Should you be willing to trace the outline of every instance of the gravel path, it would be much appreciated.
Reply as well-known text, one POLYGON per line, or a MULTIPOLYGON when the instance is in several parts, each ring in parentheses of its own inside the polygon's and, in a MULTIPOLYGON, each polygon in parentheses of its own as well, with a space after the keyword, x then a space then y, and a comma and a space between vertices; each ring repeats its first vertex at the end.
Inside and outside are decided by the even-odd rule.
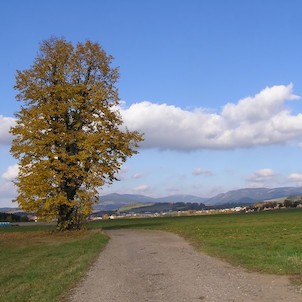
POLYGON ((239 268, 234 267, 224 262, 196 251, 184 240, 180 237, 170 233, 159 231, 127 230, 108 231, 111 240, 83 281, 72 293, 70 301, 75 302, 87 301, 92 302, 141 302, 145 301, 152 302, 171 301, 175 302, 186 301, 190 302, 199 301, 217 301, 221 302, 232 301, 273 301, 302 301, 302 294, 301 289, 291 286, 287 278, 278 276, 247 272, 239 268))

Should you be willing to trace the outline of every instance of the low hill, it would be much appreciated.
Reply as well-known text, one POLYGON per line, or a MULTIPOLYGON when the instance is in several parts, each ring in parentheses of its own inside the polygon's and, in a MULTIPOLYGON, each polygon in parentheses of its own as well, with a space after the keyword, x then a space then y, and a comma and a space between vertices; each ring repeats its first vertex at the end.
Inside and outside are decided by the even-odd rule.
POLYGON ((155 205, 154 203, 139 203, 135 204, 131 204, 123 206, 118 209, 121 212, 126 212, 131 211, 131 210, 140 208, 147 207, 155 205))
POLYGON ((181 211, 198 210, 202 210, 206 208, 206 206, 202 203, 187 203, 181 202, 173 203, 160 202, 150 205, 146 205, 140 204, 143 206, 125 209, 123 211, 123 208, 119 209, 120 214, 121 213, 153 213, 168 212, 181 211))
POLYGON ((202 203, 207 199, 191 195, 176 195, 158 198, 154 198, 142 195, 132 194, 121 194, 113 193, 115 194, 110 194, 99 197, 99 203, 93 207, 96 210, 113 210, 121 208, 130 204, 146 204, 167 203, 176 203, 180 202, 189 203, 202 203))

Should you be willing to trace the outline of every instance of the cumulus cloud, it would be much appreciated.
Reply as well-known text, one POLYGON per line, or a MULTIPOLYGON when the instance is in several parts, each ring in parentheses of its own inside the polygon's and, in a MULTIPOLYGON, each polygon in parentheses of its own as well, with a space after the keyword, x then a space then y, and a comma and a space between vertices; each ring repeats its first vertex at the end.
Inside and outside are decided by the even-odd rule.
POLYGON ((202 175, 207 176, 211 176, 212 174, 212 172, 206 169, 204 169, 200 167, 199 167, 197 168, 196 168, 192 171, 192 175, 197 176, 202 175))
POLYGON ((275 176, 276 175, 274 171, 271 169, 261 169, 256 171, 249 176, 247 177, 247 181, 254 183, 259 183, 257 184, 264 183, 265 183, 272 180, 275 176))
POLYGON ((230 103, 226 104, 223 109, 221 115, 227 120, 235 123, 242 122, 248 122, 252 123, 266 119, 270 119, 274 115, 278 114, 279 112, 283 110, 283 104, 285 100, 296 100, 300 98, 292 93, 293 84, 286 86, 281 85, 279 86, 267 87, 259 93, 252 97, 248 97, 241 100, 236 104, 230 103))
MULTIPOLYGON (((142 148, 157 148, 163 150, 167 149, 189 151, 203 149, 231 149, 252 147, 262 145, 283 144, 292 140, 302 140, 302 114, 293 114, 285 102, 298 100, 300 98, 293 94, 293 84, 267 87, 254 96, 250 96, 233 103, 227 103, 219 112, 209 111, 203 108, 197 108, 193 110, 187 110, 176 106, 164 104, 157 104, 145 101, 133 104, 128 108, 124 108, 125 104, 121 104, 120 111, 126 126, 131 130, 139 130, 145 134, 145 141, 141 144, 142 148)), ((0 145, 10 145, 12 137, 9 131, 10 127, 15 125, 15 118, 0 116, 0 145)))
MULTIPOLYGON (((211 112, 202 108, 197 108, 193 110, 187 110, 171 105, 154 103, 145 101, 131 105, 129 108, 119 108, 126 126, 131 130, 139 130, 145 134, 145 140, 142 144, 142 148, 152 148, 182 150, 215 149, 230 149, 250 147, 262 145, 282 144, 295 139, 302 139, 302 114, 292 114, 285 102, 297 100, 300 98, 293 94, 293 84, 267 87, 254 96, 244 98, 235 103, 228 103, 218 112, 211 112)), ((15 125, 15 118, 0 116, 0 146, 10 144, 12 138, 9 132, 10 127, 15 125)))
POLYGON ((5 180, 10 181, 14 180, 17 176, 19 171, 19 166, 18 164, 14 164, 16 165, 9 166, 6 171, 2 174, 2 178, 5 180))
POLYGON ((145 140, 142 144, 142 148, 151 148, 185 150, 212 149, 230 149, 250 147, 262 145, 282 144, 295 139, 302 139, 302 114, 293 115, 285 104, 286 101, 298 100, 300 98, 293 94, 293 84, 268 87, 252 97, 248 97, 240 100, 236 103, 228 103, 222 108, 221 112, 214 113, 201 108, 189 111, 172 105, 162 104, 157 104, 145 101, 131 105, 129 108, 122 108, 121 113, 126 126, 131 130, 139 130, 145 134, 145 140))
POLYGON ((11 144, 12 136, 9 132, 10 128, 15 125, 15 118, 10 117, 6 117, 2 115, 0 115, 0 146, 7 145, 11 144))

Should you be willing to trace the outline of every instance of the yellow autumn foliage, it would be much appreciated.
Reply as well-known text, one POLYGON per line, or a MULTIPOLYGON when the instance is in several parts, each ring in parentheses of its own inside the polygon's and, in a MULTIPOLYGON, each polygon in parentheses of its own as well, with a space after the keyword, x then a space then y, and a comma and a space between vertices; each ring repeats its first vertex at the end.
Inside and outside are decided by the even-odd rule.
POLYGON ((115 85, 118 79, 118 70, 111 67, 112 57, 107 55, 98 43, 87 42, 74 45, 62 38, 52 38, 41 43, 40 51, 33 64, 29 69, 17 72, 15 89, 18 90, 17 100, 23 102, 20 111, 16 113, 17 123, 10 131, 14 136, 11 152, 19 161, 20 171, 16 182, 19 194, 17 200, 21 208, 30 212, 35 212, 38 216, 49 219, 58 218, 58 229, 68 229, 80 226, 81 221, 91 213, 93 202, 97 200, 97 188, 115 180, 115 176, 127 158, 137 153, 138 144, 142 139, 142 135, 136 131, 132 132, 123 127, 123 122, 117 109, 119 104, 118 90, 115 85))

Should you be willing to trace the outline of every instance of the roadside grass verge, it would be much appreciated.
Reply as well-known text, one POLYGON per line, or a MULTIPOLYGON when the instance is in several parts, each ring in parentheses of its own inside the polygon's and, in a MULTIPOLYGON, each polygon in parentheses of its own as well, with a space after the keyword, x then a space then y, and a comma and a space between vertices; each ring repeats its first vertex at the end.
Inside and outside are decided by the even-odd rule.
POLYGON ((245 214, 236 214, 201 216, 134 219, 110 220, 92 223, 88 226, 92 228, 99 227, 104 229, 121 228, 139 228, 163 230, 173 232, 178 234, 190 241, 197 249, 205 252, 210 255, 221 258, 235 265, 241 266, 250 270, 283 275, 289 275, 293 283, 302 284, 302 210, 284 210, 245 214))
POLYGON ((0 230, 0 265, 1 269, 0 280, 0 301, 13 302, 43 301, 44 302, 62 301, 67 293, 76 283, 94 260, 108 241, 108 237, 97 230, 87 230, 57 233, 49 230, 53 227, 14 227, 0 230))

